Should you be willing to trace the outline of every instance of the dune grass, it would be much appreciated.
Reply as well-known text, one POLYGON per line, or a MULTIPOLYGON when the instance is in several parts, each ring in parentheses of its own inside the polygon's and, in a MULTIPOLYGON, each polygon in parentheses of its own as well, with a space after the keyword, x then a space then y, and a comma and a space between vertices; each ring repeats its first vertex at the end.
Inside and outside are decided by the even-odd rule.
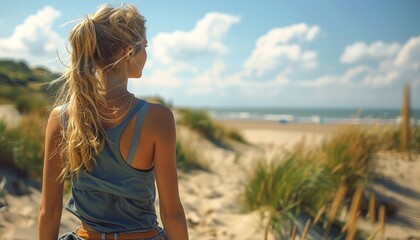
POLYGON ((179 123, 190 128, 195 131, 200 135, 205 138, 217 144, 229 147, 230 145, 230 141, 233 140, 238 142, 247 143, 243 137, 238 130, 232 128, 228 129, 218 124, 216 124, 206 111, 202 110, 196 110, 184 108, 185 109, 178 109, 182 116, 179 121, 179 123))
MULTIPOLYGON (((382 150, 390 151, 401 152, 401 126, 377 126, 368 130, 367 133, 375 138, 378 145, 377 146, 382 150)), ((408 144, 408 151, 414 153, 420 153, 420 126, 410 128, 409 132, 410 136, 408 144)))
POLYGON ((309 212, 310 209, 319 209, 329 199, 331 190, 336 188, 336 184, 328 175, 327 168, 310 159, 311 154, 298 154, 292 153, 285 156, 278 164, 278 159, 272 159, 269 164, 259 160, 255 169, 249 177, 245 186, 245 209, 252 211, 258 209, 268 212, 269 224, 269 228, 276 236, 283 236, 288 235, 291 230, 289 222, 297 223, 297 216, 303 212, 309 212))
MULTIPOLYGON (((369 181, 370 164, 377 149, 377 143, 374 138, 358 128, 353 127, 340 130, 319 147, 311 149, 306 146, 304 142, 300 143, 291 151, 283 156, 269 160, 260 158, 254 160, 258 163, 246 181, 244 189, 244 208, 249 211, 258 210, 269 213, 268 228, 277 236, 284 237, 291 236, 293 231, 292 226, 298 224, 297 220, 300 214, 309 215, 328 229, 323 229, 328 232, 331 224, 340 225, 336 215, 344 204, 352 204, 351 196, 358 192, 359 186, 364 185, 369 181), (326 205, 329 211, 325 211, 326 205)), ((356 230, 352 229, 350 234, 358 234, 356 230)), ((351 227, 356 227, 352 222, 351 227)))
POLYGON ((348 127, 338 131, 331 139, 324 141, 320 150, 320 154, 324 163, 331 173, 330 176, 335 181, 345 185, 348 189, 350 193, 354 191, 357 185, 367 182, 369 177, 371 163, 374 155, 378 149, 377 143, 373 137, 358 127, 348 127))

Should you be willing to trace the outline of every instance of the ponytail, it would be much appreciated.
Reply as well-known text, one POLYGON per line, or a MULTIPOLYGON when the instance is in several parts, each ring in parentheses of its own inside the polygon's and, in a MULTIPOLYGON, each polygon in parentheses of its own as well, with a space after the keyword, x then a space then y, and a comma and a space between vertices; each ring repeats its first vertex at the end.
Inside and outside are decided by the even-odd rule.
POLYGON ((82 169, 91 171, 95 162, 94 156, 98 154, 104 144, 104 139, 99 136, 104 135, 104 131, 101 125, 97 106, 98 100, 104 101, 103 97, 99 94, 100 82, 95 76, 95 62, 94 58, 96 46, 96 35, 94 23, 92 19, 87 19, 72 32, 69 39, 72 49, 71 59, 72 65, 68 72, 69 86, 69 99, 67 107, 68 119, 64 134, 67 143, 65 147, 65 152, 67 156, 63 170, 60 176, 64 177, 69 174, 72 175, 79 172, 82 169))
POLYGON ((105 90, 101 82, 96 76, 96 70, 107 71, 112 70, 125 56, 121 59, 115 59, 122 50, 128 47, 136 48, 145 37, 145 20, 133 5, 124 5, 119 8, 104 6, 100 7, 96 13, 88 17, 74 27, 70 34, 69 39, 71 47, 71 56, 70 65, 64 75, 59 80, 65 81, 55 105, 67 104, 67 113, 68 117, 67 124, 62 130, 63 140, 61 147, 61 155, 64 161, 63 169, 60 175, 61 179, 78 174, 81 170, 91 172, 96 162, 96 157, 103 148, 107 136, 101 124, 101 117, 98 110, 98 105, 106 105, 105 99, 99 92, 105 90))

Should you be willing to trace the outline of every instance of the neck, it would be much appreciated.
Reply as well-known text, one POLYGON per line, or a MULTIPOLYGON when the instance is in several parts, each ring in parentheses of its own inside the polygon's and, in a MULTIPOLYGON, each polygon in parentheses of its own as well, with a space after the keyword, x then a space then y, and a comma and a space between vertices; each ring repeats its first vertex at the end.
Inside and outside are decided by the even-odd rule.
POLYGON ((102 75, 98 76, 98 77, 101 82, 104 90, 99 93, 106 99, 110 99, 118 97, 129 93, 127 89, 127 86, 128 78, 126 74, 121 72, 115 72, 111 70, 109 73, 102 75))

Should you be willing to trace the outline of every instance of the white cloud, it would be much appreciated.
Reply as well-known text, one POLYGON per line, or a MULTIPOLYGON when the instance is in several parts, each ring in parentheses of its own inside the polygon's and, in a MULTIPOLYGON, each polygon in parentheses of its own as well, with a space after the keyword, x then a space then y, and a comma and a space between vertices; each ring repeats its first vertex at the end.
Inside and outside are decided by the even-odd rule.
POLYGON ((309 41, 313 41, 317 35, 318 35, 320 30, 319 26, 316 25, 312 27, 307 31, 306 36, 306 40, 309 41))
POLYGON ((278 89, 290 84, 289 75, 293 72, 291 68, 286 68, 272 79, 261 81, 254 79, 249 79, 243 71, 239 71, 231 75, 229 75, 224 72, 226 65, 222 60, 217 60, 213 62, 212 67, 208 69, 201 74, 189 80, 190 87, 187 90, 187 94, 191 95, 204 94, 216 94, 220 95, 220 90, 232 88, 248 95, 252 92, 256 92, 253 95, 269 91, 269 90, 278 89))
POLYGON ((300 42, 308 42, 313 41, 319 32, 319 26, 315 25, 310 27, 304 23, 295 24, 290 26, 280 28, 276 28, 272 29, 265 35, 259 38, 256 43, 256 47, 273 46, 279 44, 289 43, 293 40, 297 40, 300 42))
POLYGON ((142 85, 151 86, 157 86, 165 88, 175 88, 180 87, 183 83, 183 78, 181 75, 184 73, 193 73, 197 70, 192 66, 182 63, 178 63, 172 65, 168 67, 156 69, 149 74, 143 77, 138 81, 134 81, 134 85, 144 86, 142 85))
POLYGON ((363 42, 357 42, 347 46, 344 52, 341 56, 340 61, 343 63, 354 63, 361 60, 370 59, 383 59, 395 57, 401 47, 399 43, 390 43, 388 44, 381 41, 377 41, 369 45, 363 42))
POLYGON ((266 34, 257 39, 255 47, 250 56, 244 63, 244 67, 248 73, 255 72, 257 76, 261 76, 271 70, 281 68, 292 63, 303 68, 310 69, 316 68, 318 64, 317 61, 317 53, 314 51, 303 50, 300 44, 313 41, 319 33, 320 29, 318 25, 310 26, 302 23, 285 27, 272 29, 266 34), (290 43, 293 41, 298 43, 290 43))
POLYGON ((363 76, 372 72, 372 70, 370 67, 362 65, 348 69, 340 78, 340 83, 345 84, 349 84, 357 82, 361 82, 363 80, 357 80, 363 78, 363 76))
POLYGON ((177 31, 170 33, 158 33, 150 42, 150 58, 151 64, 147 64, 146 67, 151 70, 143 77, 141 81, 135 81, 134 88, 149 87, 161 87, 165 89, 173 89, 185 87, 187 95, 193 95, 210 93, 215 89, 216 85, 223 85, 222 71, 224 70, 224 62, 220 60, 214 61, 212 66, 199 71, 199 67, 194 60, 195 57, 204 57, 209 56, 218 59, 228 52, 228 49, 223 42, 223 38, 227 33, 232 25, 240 21, 240 17, 235 15, 213 12, 206 14, 202 19, 198 20, 195 27, 189 31, 177 31))
POLYGON ((185 60, 193 58, 197 56, 208 55, 214 56, 224 54, 228 52, 228 48, 223 44, 221 40, 231 27, 231 25, 240 21, 240 17, 234 15, 215 12, 207 13, 207 14, 197 22, 195 28, 190 31, 177 31, 170 33, 159 33, 152 39, 151 52, 154 58, 158 61, 165 64, 171 63, 174 59, 179 60, 185 60))
POLYGON ((296 85, 302 87, 322 87, 328 84, 335 83, 339 82, 337 76, 331 75, 326 75, 317 78, 313 80, 308 80, 300 81, 296 82, 296 85))
POLYGON ((57 32, 52 29, 52 24, 61 14, 59 11, 49 6, 46 6, 35 14, 28 16, 24 21, 24 22, 18 25, 11 36, 7 38, 0 39, 0 55, 4 57, 22 58, 29 62, 32 65, 44 64, 55 57, 56 51, 64 46, 64 42, 57 32))
POLYGON ((320 77, 312 81, 308 81, 298 84, 302 86, 323 86, 336 83, 344 87, 351 85, 355 86, 380 88, 381 87, 386 87, 391 85, 398 86, 405 82, 411 82, 414 87, 418 86, 418 79, 420 75, 420 36, 410 38, 403 46, 397 43, 385 43, 381 41, 377 41, 369 46, 364 43, 357 43, 347 47, 342 59, 344 58, 346 62, 356 62, 366 58, 372 58, 377 61, 378 65, 374 67, 364 65, 360 65, 350 68, 343 74, 336 77, 337 81, 327 81, 331 76, 320 77))
POLYGON ((225 67, 225 66, 224 62, 220 60, 216 60, 215 62, 214 60, 212 67, 206 70, 200 75, 195 77, 190 81, 190 85, 188 89, 187 90, 187 94, 192 95, 203 94, 207 94, 212 93, 216 85, 220 84, 220 82, 224 80, 222 80, 222 72, 224 71, 225 67))
POLYGON ((399 75, 399 74, 397 71, 393 70, 388 72, 382 73, 377 73, 366 76, 363 83, 366 85, 377 87, 389 85, 393 82, 398 79, 399 75))
POLYGON ((410 39, 402 48, 399 52, 394 62, 396 66, 401 67, 410 67, 414 69, 420 69, 420 36, 418 36, 410 39))

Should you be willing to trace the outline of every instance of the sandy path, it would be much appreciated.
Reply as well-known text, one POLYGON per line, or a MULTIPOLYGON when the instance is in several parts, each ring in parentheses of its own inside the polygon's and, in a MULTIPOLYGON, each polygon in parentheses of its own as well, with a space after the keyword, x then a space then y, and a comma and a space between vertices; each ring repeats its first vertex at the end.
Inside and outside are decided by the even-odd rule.
POLYGON ((1 120, 5 121, 6 125, 10 127, 14 127, 18 125, 21 119, 21 114, 15 109, 13 105, 7 104, 3 104, 5 105, 0 105, 0 122, 1 120))

